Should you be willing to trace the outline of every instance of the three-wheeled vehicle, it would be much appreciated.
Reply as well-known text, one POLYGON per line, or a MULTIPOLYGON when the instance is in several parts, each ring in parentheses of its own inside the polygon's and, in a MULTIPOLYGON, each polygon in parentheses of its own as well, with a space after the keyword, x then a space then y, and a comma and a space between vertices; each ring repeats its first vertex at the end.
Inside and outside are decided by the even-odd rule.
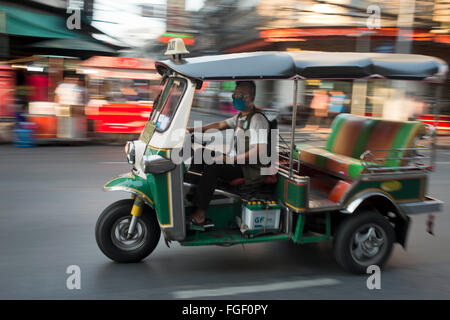
POLYGON ((401 79, 441 82, 446 76, 447 66, 443 61, 428 56, 369 53, 263 52, 230 54, 183 59, 182 53, 186 53, 181 39, 173 39, 166 52, 172 56, 170 60, 156 62, 157 71, 163 76, 163 88, 140 138, 126 144, 125 151, 132 170, 107 182, 103 188, 107 191, 124 191, 132 194, 131 199, 120 200, 107 207, 99 217, 96 227, 96 241, 105 255, 116 262, 137 262, 148 256, 156 247, 162 231, 166 244, 176 240, 183 246, 215 245, 224 246, 238 244, 285 240, 299 244, 319 242, 332 239, 336 261, 350 272, 365 273, 369 265, 382 266, 390 256, 394 243, 406 245, 411 214, 441 211, 442 202, 427 195, 428 173, 432 168, 418 143, 419 139, 433 136, 433 127, 414 121, 403 122, 345 114, 338 115, 332 123, 332 129, 325 148, 307 145, 296 145, 295 141, 298 82, 307 79, 401 79), (184 218, 194 210, 189 196, 196 181, 185 162, 176 163, 173 158, 191 138, 186 129, 196 88, 200 88, 203 81, 269 80, 293 80, 293 112, 290 144, 277 146, 276 173, 266 177, 262 183, 248 184, 242 179, 229 184, 223 183, 217 189, 205 215, 214 222, 214 227, 203 230, 191 230, 184 218))

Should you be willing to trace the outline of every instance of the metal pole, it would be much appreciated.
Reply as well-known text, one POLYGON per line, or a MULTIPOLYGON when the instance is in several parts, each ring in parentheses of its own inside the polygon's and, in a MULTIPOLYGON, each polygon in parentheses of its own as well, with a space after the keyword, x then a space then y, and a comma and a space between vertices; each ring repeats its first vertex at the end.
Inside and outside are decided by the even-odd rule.
POLYGON ((399 4, 399 11, 398 15, 397 24, 398 33, 396 43, 396 53, 411 53, 412 45, 412 38, 407 35, 412 33, 414 29, 414 19, 416 7, 416 0, 400 0, 399 4))
MULTIPOLYGON (((294 79, 294 90, 293 95, 294 93, 293 102, 293 112, 292 116, 291 135, 291 143, 290 147, 289 164, 289 177, 292 178, 293 176, 293 157, 295 145, 295 130, 296 126, 297 108, 297 99, 298 83, 298 79, 294 79)), ((298 166, 300 165, 298 162, 298 166)))
POLYGON ((442 92, 442 90, 443 84, 438 84, 437 86, 436 93, 433 106, 434 126, 435 128, 432 138, 432 142, 431 143, 432 145, 431 162, 432 167, 435 168, 436 159, 437 155, 436 154, 437 136, 437 132, 439 119, 440 107, 440 103, 442 92))

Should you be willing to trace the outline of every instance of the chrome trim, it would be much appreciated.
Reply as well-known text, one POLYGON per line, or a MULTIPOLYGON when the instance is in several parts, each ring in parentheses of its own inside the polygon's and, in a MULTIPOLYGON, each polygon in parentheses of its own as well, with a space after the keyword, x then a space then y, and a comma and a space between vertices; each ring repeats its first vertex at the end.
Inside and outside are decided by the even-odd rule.
POLYGON ((294 79, 294 83, 293 102, 293 111, 291 127, 291 137, 290 146, 289 167, 289 175, 290 179, 294 175, 293 168, 293 156, 295 145, 295 131, 296 127, 297 111, 298 81, 298 79, 294 79))
POLYGON ((360 157, 360 161, 362 166, 371 174, 378 171, 383 171, 390 170, 388 171, 399 170, 425 170, 430 169, 431 163, 425 164, 425 160, 431 160, 431 156, 425 156, 418 153, 419 151, 430 150, 430 148, 420 146, 415 147, 403 148, 379 149, 366 150, 362 153, 360 157), (398 166, 392 167, 387 167, 384 165, 386 161, 391 161, 393 160, 399 160, 406 161, 405 165, 398 166), (379 151, 395 152, 394 156, 392 157, 387 156, 383 158, 375 157, 374 152, 381 152, 379 151), (405 151, 413 151, 412 155, 405 156, 405 151))
POLYGON ((210 201, 210 205, 221 205, 234 204, 239 202, 237 198, 226 198, 222 199, 214 199, 210 201))
POLYGON ((293 226, 293 214, 291 210, 287 209, 287 217, 288 225, 287 223, 286 233, 288 234, 292 234, 293 226))
POLYGON ((194 185, 190 183, 186 182, 183 182, 183 186, 189 188, 190 189, 194 187, 194 185))
POLYGON ((144 193, 139 191, 139 192, 128 187, 122 186, 115 186, 113 187, 103 187, 103 191, 109 192, 110 191, 124 191, 132 194, 138 196, 144 200, 144 202, 152 208, 154 207, 154 203, 150 202, 145 198, 147 197, 144 193), (145 197, 144 197, 141 195, 145 195, 145 197))
POLYGON ((426 200, 417 202, 403 203, 399 204, 399 206, 407 215, 416 214, 421 214, 435 212, 443 211, 443 201, 426 196, 426 200))
POLYGON ((134 141, 127 141, 126 145, 125 146, 125 151, 127 158, 128 163, 133 165, 135 164, 136 156, 136 150, 135 146, 134 141))
POLYGON ((286 178, 293 181, 298 183, 302 183, 304 182, 309 184, 309 177, 307 176, 303 176, 295 175, 291 177, 289 176, 288 172, 285 172, 285 169, 280 168, 280 170, 278 170, 278 174, 279 174, 285 178, 286 178))
POLYGON ((230 192, 219 189, 216 189, 214 192, 214 194, 218 195, 222 195, 230 198, 234 198, 241 199, 241 197, 239 195, 231 193, 230 192))
MULTIPOLYGON (((128 229, 127 236, 128 239, 131 239, 133 236, 134 231, 137 223, 140 217, 132 215, 131 221, 128 229)), ((139 199, 138 197, 137 199, 139 199)))
POLYGON ((343 209, 341 209, 341 213, 348 214, 353 214, 363 201, 375 196, 380 196, 388 200, 394 207, 399 215, 406 219, 406 215, 405 214, 394 200, 387 195, 380 191, 369 191, 361 194, 356 198, 346 205, 345 205, 343 209))
POLYGON ((376 174, 367 174, 369 173, 359 175, 359 180, 362 181, 389 180, 395 179, 399 180, 402 180, 412 178, 427 178, 428 176, 426 172, 422 171, 416 171, 412 172, 412 171, 407 174, 406 176, 404 172, 403 173, 395 172, 380 172, 376 174))
MULTIPOLYGON (((224 196, 228 198, 237 199, 241 199, 241 197, 239 195, 231 193, 232 192, 225 191, 221 189, 215 189, 214 194, 215 195, 220 195, 224 196)), ((190 189, 195 187, 196 186, 192 184, 187 182, 183 182, 184 187, 187 187, 189 191, 190 189)), ((223 199, 214 199, 216 200, 212 200, 212 201, 221 200, 223 199)))
POLYGON ((187 173, 198 176, 202 176, 202 173, 200 173, 193 171, 188 170, 187 173))
MULTIPOLYGON (((308 207, 306 211, 303 211, 303 213, 314 213, 327 212, 338 211, 342 209, 344 207, 338 203, 335 204, 337 205, 322 207, 310 208, 308 203, 308 207)), ((345 213, 347 212, 343 212, 341 213, 345 213)))
POLYGON ((291 234, 292 230, 293 218, 293 214, 295 211, 285 205, 280 201, 277 202, 286 213, 286 220, 285 233, 290 234, 291 234))

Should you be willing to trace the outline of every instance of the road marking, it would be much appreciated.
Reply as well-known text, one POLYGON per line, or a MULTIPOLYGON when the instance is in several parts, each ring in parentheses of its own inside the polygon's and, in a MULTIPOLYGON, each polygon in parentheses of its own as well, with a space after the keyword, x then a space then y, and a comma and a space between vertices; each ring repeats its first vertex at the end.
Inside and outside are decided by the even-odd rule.
POLYGON ((185 299, 201 297, 226 296, 240 294, 259 292, 264 292, 305 288, 323 286, 337 285, 342 282, 337 280, 328 278, 318 278, 320 279, 308 280, 301 280, 297 281, 281 282, 270 284, 247 286, 223 287, 224 288, 210 289, 186 290, 173 292, 173 297, 180 299, 185 299))
POLYGON ((127 162, 123 161, 113 161, 109 162, 98 162, 98 164, 128 164, 127 162))

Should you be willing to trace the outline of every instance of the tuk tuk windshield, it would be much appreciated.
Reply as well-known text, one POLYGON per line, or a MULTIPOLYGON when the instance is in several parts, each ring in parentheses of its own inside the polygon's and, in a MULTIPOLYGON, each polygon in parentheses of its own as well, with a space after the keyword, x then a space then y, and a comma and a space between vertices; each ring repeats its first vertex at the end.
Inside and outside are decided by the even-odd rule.
POLYGON ((145 142, 148 143, 154 131, 163 132, 168 129, 178 106, 185 92, 187 84, 185 79, 179 78, 169 78, 165 86, 161 91, 154 106, 148 122, 141 135, 141 139, 145 142))

